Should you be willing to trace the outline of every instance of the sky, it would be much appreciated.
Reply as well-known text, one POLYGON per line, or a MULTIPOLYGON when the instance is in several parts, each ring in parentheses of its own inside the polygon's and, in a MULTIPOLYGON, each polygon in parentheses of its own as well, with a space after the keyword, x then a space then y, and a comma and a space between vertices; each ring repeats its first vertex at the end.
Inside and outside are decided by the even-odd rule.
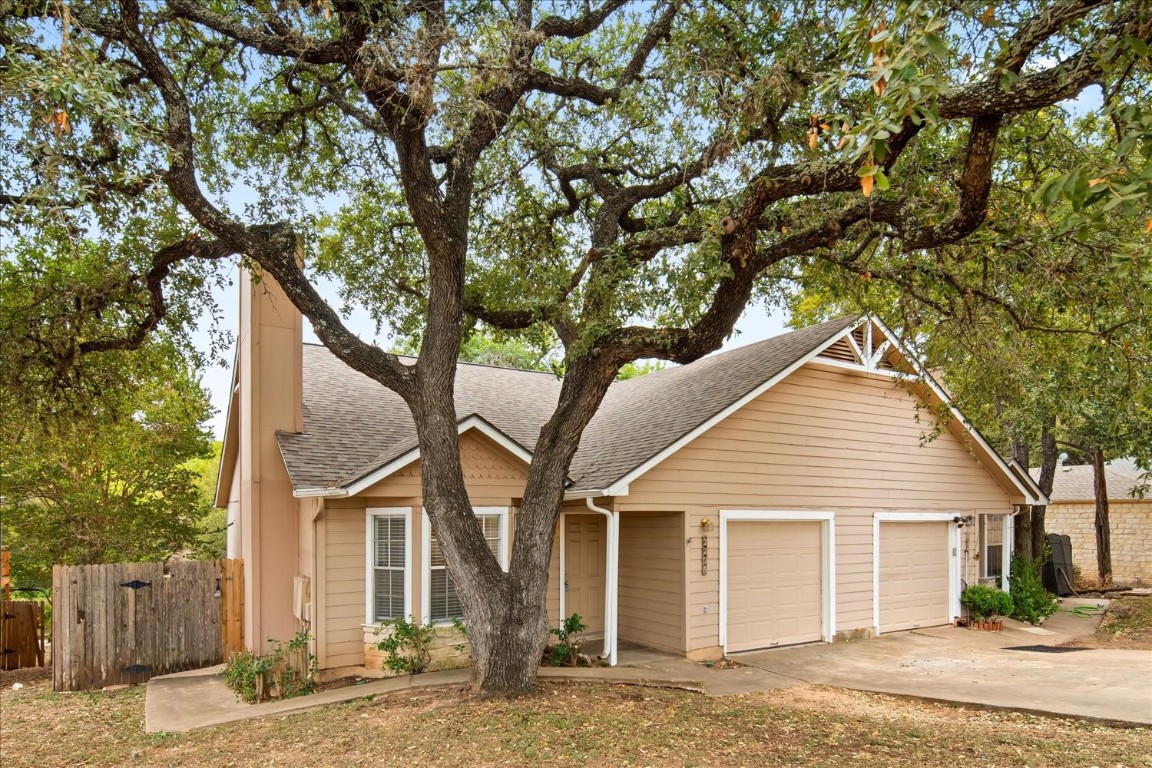
MULTIPOLYGON (((736 324, 736 331, 720 351, 731 349, 762 340, 784 332, 788 314, 778 308, 770 311, 760 304, 752 304, 736 324)), ((216 439, 223 439, 226 423, 233 354, 228 354, 225 364, 211 364, 202 372, 201 381, 208 392, 216 412, 209 425, 216 439)), ((240 288, 238 281, 239 266, 233 265, 229 276, 233 284, 216 292, 216 303, 222 313, 223 329, 232 331, 234 335, 238 329, 238 311, 240 288)), ((388 348, 391 344, 387 329, 378 336, 375 330, 375 324, 364 311, 343 316, 347 326, 364 340, 369 340, 388 348)), ((334 307, 338 308, 341 304, 333 284, 318 285, 319 292, 334 307)), ((209 347, 208 321, 205 317, 203 328, 194 336, 194 343, 203 350, 209 347)), ((320 343, 306 321, 303 334, 305 343, 320 343)))

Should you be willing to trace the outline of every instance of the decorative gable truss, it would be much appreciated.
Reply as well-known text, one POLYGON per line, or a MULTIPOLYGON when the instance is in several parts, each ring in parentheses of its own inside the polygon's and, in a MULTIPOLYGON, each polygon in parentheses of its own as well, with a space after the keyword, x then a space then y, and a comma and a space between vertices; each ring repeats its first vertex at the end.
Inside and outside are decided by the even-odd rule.
POLYGON ((876 326, 872 321, 865 319, 847 331, 844 335, 822 350, 813 358, 814 362, 857 370, 888 375, 896 375, 913 372, 900 370, 892 361, 897 348, 881 329, 876 326))

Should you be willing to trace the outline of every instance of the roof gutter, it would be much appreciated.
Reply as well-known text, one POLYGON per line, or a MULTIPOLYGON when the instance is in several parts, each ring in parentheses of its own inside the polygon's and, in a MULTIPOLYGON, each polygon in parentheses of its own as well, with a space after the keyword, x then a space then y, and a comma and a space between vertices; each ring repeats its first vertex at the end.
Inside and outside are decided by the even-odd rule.
POLYGON ((607 657, 610 667, 617 666, 617 624, 619 553, 619 513, 596 505, 591 497, 585 497, 586 506, 592 512, 604 515, 607 520, 608 530, 606 539, 607 555, 605 586, 604 627, 603 650, 600 658, 607 657))
POLYGON ((347 489, 339 488, 305 488, 301 489, 294 489, 293 494, 294 498, 344 498, 351 495, 347 489))

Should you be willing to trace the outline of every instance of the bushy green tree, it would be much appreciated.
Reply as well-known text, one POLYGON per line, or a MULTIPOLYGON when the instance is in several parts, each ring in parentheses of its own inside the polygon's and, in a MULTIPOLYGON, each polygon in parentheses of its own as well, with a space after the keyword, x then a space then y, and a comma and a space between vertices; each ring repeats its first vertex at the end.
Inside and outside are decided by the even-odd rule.
MULTIPOLYGON (((207 397, 177 354, 152 349, 154 342, 148 348, 117 365, 117 376, 131 370, 135 374, 116 399, 92 399, 83 411, 72 408, 56 411, 46 402, 38 413, 6 410, 0 428, 4 455, 0 463, 0 516, 5 542, 12 549, 13 579, 20 586, 50 587, 53 564, 83 564, 163 559, 196 546, 201 530, 199 525, 210 507, 198 486, 199 476, 186 464, 211 454, 211 441, 202 426, 212 412, 207 397)), ((4 390, 4 403, 15 403, 21 398, 4 390)))
POLYGON ((227 557, 227 508, 215 508, 215 500, 222 449, 222 441, 213 441, 210 454, 204 457, 189 460, 184 466, 195 475, 198 491, 208 510, 198 524, 199 531, 191 553, 198 559, 215 559, 227 557))

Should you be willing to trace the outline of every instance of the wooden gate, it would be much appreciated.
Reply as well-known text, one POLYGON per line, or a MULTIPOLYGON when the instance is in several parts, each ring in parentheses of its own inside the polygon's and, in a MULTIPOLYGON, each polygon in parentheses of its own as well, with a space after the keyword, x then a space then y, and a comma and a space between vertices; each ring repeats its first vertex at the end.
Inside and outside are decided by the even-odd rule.
POLYGON ((79 566, 56 566, 53 571, 53 629, 52 652, 54 690, 82 690, 112 685, 141 683, 153 676, 218 664, 243 648, 243 560, 214 560, 161 563, 127 563, 79 566))
POLYGON ((6 601, 2 602, 2 621, 0 621, 0 652, 2 656, 0 667, 4 670, 12 670, 30 667, 45 667, 45 624, 44 603, 34 601, 6 601))

